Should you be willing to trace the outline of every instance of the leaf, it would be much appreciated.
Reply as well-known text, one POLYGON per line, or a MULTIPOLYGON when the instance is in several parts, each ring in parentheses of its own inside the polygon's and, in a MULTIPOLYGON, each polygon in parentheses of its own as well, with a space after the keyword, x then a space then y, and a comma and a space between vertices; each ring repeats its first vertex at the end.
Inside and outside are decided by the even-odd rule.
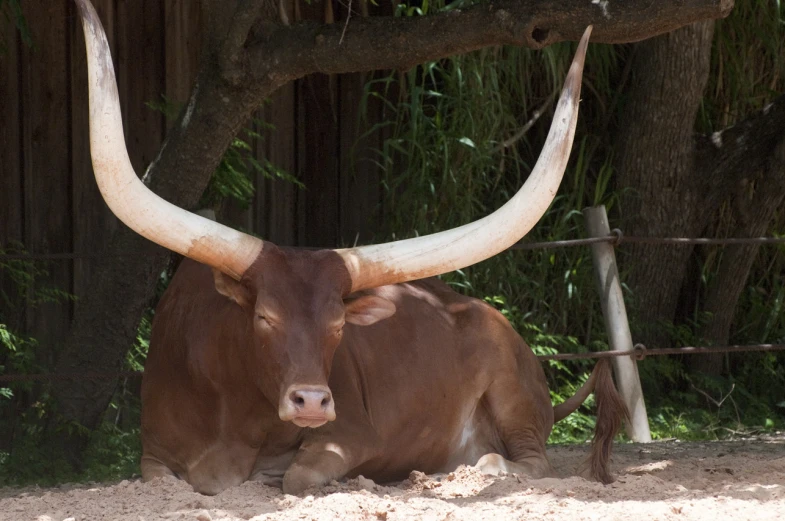
POLYGON ((471 148, 477 149, 475 143, 471 139, 467 137, 464 137, 457 140, 461 143, 471 148))

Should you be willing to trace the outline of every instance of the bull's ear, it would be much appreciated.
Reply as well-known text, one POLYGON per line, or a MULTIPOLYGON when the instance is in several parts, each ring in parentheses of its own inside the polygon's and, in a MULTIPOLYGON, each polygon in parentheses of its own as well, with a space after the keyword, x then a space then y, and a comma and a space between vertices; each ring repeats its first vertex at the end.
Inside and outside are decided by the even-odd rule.
POLYGON ((365 295, 358 297, 345 299, 345 320, 350 323, 357 325, 370 325, 387 318, 393 315, 396 311, 396 307, 394 303, 384 298, 373 295, 365 295))
POLYGON ((216 269, 212 269, 214 279, 215 287, 218 292, 243 307, 249 307, 252 303, 250 292, 246 287, 229 276, 216 269))

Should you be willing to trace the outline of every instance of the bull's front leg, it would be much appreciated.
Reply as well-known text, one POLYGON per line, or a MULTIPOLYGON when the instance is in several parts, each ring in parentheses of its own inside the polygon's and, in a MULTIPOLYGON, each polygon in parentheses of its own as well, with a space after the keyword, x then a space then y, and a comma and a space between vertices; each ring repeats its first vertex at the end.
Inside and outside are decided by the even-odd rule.
POLYGON ((341 480, 354 469, 379 454, 381 445, 379 437, 369 424, 363 426, 353 425, 351 429, 330 429, 326 432, 317 434, 303 443, 283 478, 283 493, 297 495, 310 487, 321 487, 334 480, 341 480))
POLYGON ((341 480, 354 469, 378 455, 382 448, 381 440, 361 406, 336 408, 342 412, 336 421, 309 432, 283 478, 283 493, 298 495, 310 487, 321 487, 333 480, 341 480))
POLYGON ((333 480, 343 478, 354 466, 344 452, 337 445, 319 449, 301 450, 283 477, 283 493, 297 495, 310 487, 321 487, 333 480))

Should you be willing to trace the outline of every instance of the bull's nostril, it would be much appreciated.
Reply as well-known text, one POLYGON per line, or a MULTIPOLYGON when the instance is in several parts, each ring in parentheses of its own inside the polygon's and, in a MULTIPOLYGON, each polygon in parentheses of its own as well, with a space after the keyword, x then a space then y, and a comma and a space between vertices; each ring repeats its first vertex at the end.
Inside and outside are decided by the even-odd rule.
POLYGON ((290 398, 294 404, 298 407, 302 407, 306 404, 304 398, 296 393, 293 393, 290 398))
POLYGON ((321 406, 324 407, 325 407, 330 403, 330 399, 329 397, 325 397, 321 402, 321 406))

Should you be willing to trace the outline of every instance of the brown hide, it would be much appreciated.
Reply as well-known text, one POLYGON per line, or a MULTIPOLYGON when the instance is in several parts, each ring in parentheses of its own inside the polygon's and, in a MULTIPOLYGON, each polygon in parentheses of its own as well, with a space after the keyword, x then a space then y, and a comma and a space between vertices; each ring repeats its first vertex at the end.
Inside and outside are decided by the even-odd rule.
MULTIPOLYGON (((345 306, 341 298, 348 282, 335 252, 314 252, 268 248, 241 282, 247 301, 244 306, 217 292, 210 268, 185 259, 157 309, 142 390, 143 479, 173 474, 187 480, 197 491, 212 494, 251 478, 282 486, 287 493, 298 493, 311 486, 358 474, 380 481, 401 479, 414 469, 426 472, 447 472, 462 464, 477 464, 489 471, 523 472, 535 476, 554 475, 544 450, 554 418, 544 374, 535 356, 502 315, 483 302, 457 294, 435 279, 365 290, 359 297, 394 303, 397 312, 370 325, 345 324, 339 345, 333 330, 357 295, 345 306), (316 429, 302 428, 279 418, 279 402, 287 386, 329 382, 337 418, 316 429), (282 332, 273 338, 254 325, 263 309, 275 315, 282 332)), ((605 476, 608 454, 600 455, 598 477, 605 476)))

